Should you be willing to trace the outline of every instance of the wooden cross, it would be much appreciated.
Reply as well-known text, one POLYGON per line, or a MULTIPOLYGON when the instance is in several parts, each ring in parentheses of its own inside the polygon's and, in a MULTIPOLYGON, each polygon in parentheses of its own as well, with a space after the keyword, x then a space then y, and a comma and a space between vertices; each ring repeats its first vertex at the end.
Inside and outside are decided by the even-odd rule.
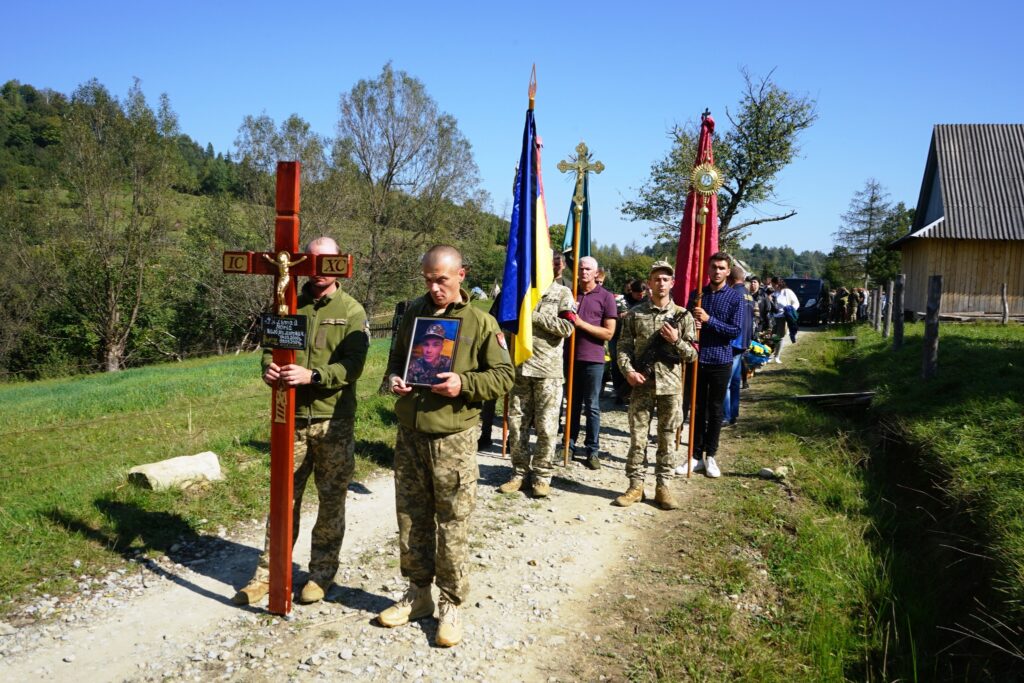
MULTIPOLYGON (((351 254, 299 254, 300 162, 279 162, 277 167, 275 237, 274 252, 223 252, 223 272, 235 274, 258 274, 275 276, 273 311, 278 316, 295 315, 297 298, 295 276, 322 276, 351 277, 353 269, 351 254)), ((270 579, 269 612, 284 615, 290 613, 292 590, 292 530, 295 390, 280 383, 272 387, 271 421, 270 546, 270 579)), ((295 363, 296 355, 293 349, 273 348, 273 362, 281 366, 295 363)))

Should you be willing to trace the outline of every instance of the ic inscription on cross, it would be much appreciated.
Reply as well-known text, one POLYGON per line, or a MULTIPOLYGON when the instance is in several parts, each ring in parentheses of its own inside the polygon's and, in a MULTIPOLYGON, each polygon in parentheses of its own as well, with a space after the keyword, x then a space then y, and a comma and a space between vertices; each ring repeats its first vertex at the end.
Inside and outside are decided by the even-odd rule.
MULTIPOLYGON (((275 235, 274 252, 224 252, 223 257, 223 273, 273 275, 275 279, 272 313, 262 315, 263 345, 273 348, 273 362, 280 366, 296 363, 296 350, 307 347, 305 317, 296 316, 296 276, 324 275, 349 278, 352 274, 352 255, 304 254, 299 252, 300 162, 279 162, 277 167, 275 235)), ((295 390, 282 384, 272 387, 271 424, 270 545, 270 577, 269 612, 285 615, 290 612, 292 591, 292 528, 295 390)))

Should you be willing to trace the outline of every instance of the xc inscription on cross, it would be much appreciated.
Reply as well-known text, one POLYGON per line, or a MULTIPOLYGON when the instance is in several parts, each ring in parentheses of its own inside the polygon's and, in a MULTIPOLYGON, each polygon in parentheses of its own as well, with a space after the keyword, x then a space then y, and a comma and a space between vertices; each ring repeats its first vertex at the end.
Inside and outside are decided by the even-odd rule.
MULTIPOLYGON (((273 275, 275 279, 273 314, 263 316, 264 346, 273 346, 273 362, 280 366, 296 363, 295 349, 306 348, 305 317, 296 316, 296 276, 321 276, 352 277, 352 255, 304 254, 299 252, 300 162, 279 162, 277 167, 275 237, 274 252, 224 252, 223 257, 223 273, 273 275)), ((271 427, 270 542, 270 577, 269 612, 284 615, 290 613, 292 590, 292 529, 295 389, 278 384, 272 387, 271 427)))

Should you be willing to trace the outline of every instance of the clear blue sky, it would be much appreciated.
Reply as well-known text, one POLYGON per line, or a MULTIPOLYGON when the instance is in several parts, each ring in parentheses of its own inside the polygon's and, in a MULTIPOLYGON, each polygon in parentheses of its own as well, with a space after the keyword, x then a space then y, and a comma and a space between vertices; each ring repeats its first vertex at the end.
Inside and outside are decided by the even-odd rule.
POLYGON ((537 63, 539 86, 536 115, 545 150, 543 161, 550 222, 564 222, 572 192, 572 181, 554 168, 583 138, 608 170, 591 181, 594 238, 603 243, 649 243, 646 225, 625 221, 618 208, 645 181, 651 163, 666 153, 670 125, 695 120, 706 106, 724 123, 726 107, 736 108, 742 84, 740 66, 762 75, 773 69, 781 87, 816 98, 821 119, 803 137, 801 158, 783 172, 778 188, 781 207, 763 206, 764 214, 794 208, 800 213, 792 219, 755 228, 748 242, 829 251, 834 231, 853 194, 871 176, 881 181, 895 199, 915 205, 934 123, 999 123, 1024 121, 1024 51, 1021 44, 1022 2, 1005 0, 983 3, 865 1, 840 3, 766 2, 701 3, 663 2, 524 3, 288 2, 39 2, 10 3, 4 10, 5 36, 0 45, 0 77, 67 92, 93 77, 121 96, 138 76, 150 101, 167 92, 185 133, 219 151, 229 151, 244 115, 265 112, 278 122, 296 112, 322 134, 334 135, 338 97, 361 78, 374 78, 387 61, 421 79, 442 109, 454 115, 473 146, 483 185, 500 215, 507 206, 520 145, 531 63, 537 63))

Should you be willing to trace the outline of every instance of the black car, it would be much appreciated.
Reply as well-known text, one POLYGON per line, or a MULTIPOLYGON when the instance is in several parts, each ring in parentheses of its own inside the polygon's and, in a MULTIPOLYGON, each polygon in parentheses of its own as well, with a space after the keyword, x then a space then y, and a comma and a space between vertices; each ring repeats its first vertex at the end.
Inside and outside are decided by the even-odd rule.
POLYGON ((800 304, 798 319, 799 324, 816 325, 828 321, 829 313, 827 305, 828 289, 824 280, 809 278, 785 278, 788 287, 796 294, 800 304))

